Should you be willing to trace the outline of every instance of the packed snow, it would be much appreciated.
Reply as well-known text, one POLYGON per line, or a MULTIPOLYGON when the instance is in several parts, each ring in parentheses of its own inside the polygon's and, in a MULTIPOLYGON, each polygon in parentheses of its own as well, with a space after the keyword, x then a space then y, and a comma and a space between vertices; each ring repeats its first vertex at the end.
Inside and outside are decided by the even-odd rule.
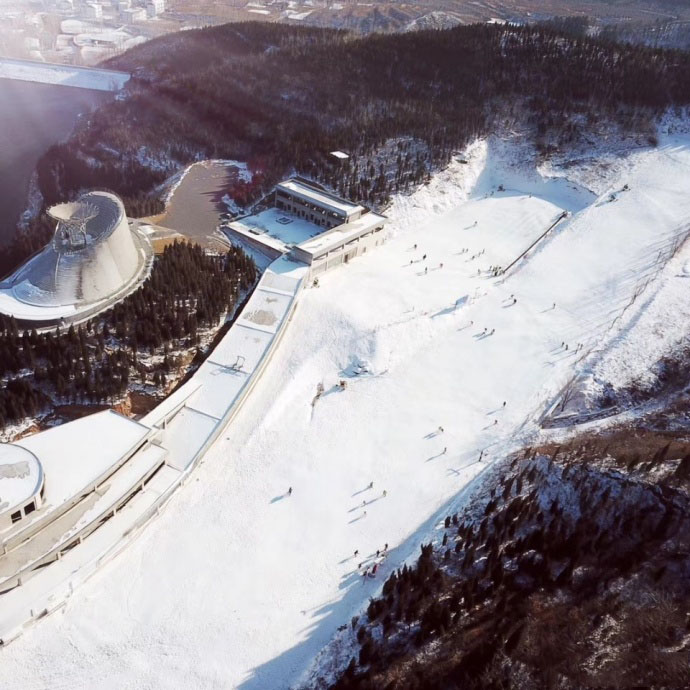
POLYGON ((39 460, 47 477, 45 499, 46 503, 58 508, 74 496, 84 492, 110 470, 139 443, 143 440, 149 431, 146 427, 111 410, 105 410, 60 426, 50 428, 39 434, 34 434, 19 440, 16 444, 32 452, 39 460))
MULTIPOLYGON (((659 251, 672 245, 690 214, 690 137, 665 138, 658 149, 641 150, 600 173, 611 181, 594 195, 562 171, 558 179, 544 177, 518 149, 494 140, 479 142, 414 195, 393 199, 386 245, 320 278, 320 288, 305 290, 283 340, 247 402, 189 482, 133 544, 77 591, 64 610, 42 621, 2 652, 1 688, 52 687, 87 688, 286 688, 297 683, 323 646, 374 595, 390 571, 417 553, 436 519, 491 462, 538 435, 537 420, 591 351, 608 339, 623 308, 644 310, 647 301, 631 298, 658 273, 659 251), (492 277, 491 266, 503 265, 537 238, 563 209, 572 212, 506 278, 492 277), (376 579, 361 578, 358 563, 366 565, 387 542, 388 554, 376 579)), ((632 365, 645 354, 647 330, 626 354, 632 365)))
POLYGON ((268 208, 256 214, 245 217, 230 224, 230 228, 259 235, 266 235, 277 240, 276 246, 280 247, 283 252, 289 246, 298 244, 325 231, 323 228, 305 219, 286 213, 276 208, 268 208))
MULTIPOLYGON (((662 268, 662 262, 657 263, 658 275, 649 276, 655 280, 639 298, 644 302, 644 309, 632 309, 629 319, 624 314, 619 327, 614 329, 609 339, 593 353, 583 366, 575 386, 581 395, 566 406, 571 412, 575 410, 586 412, 593 401, 602 397, 608 389, 614 394, 628 386, 634 386, 643 390, 653 388, 658 381, 661 363, 664 357, 689 346, 687 325, 690 319, 690 276, 685 269, 690 258, 690 246, 685 242, 673 258, 662 268), (640 341, 645 342, 646 348, 640 349, 640 341)), ((684 240, 690 232, 690 221, 680 232, 680 240, 684 240)))

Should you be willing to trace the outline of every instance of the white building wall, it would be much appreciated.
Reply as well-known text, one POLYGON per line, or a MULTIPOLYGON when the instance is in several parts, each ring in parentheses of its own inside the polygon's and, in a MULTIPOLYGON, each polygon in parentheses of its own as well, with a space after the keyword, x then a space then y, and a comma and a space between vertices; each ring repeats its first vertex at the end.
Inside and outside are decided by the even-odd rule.
POLYGON ((339 266, 363 254, 380 245, 385 241, 385 236, 381 228, 377 228, 356 239, 332 249, 324 255, 318 257, 314 257, 311 263, 310 278, 316 277, 326 271, 339 266))

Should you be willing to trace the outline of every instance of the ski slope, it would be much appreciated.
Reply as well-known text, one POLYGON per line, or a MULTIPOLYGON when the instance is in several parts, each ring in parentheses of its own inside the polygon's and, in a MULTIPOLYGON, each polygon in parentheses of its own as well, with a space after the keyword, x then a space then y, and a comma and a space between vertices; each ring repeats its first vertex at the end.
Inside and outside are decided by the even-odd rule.
MULTIPOLYGON (((666 138, 658 149, 635 152, 619 168, 608 166, 609 189, 597 197, 565 178, 543 180, 519 151, 497 141, 476 143, 466 153, 467 165, 457 162, 411 196, 396 198, 389 214, 391 237, 382 248, 320 278, 321 287, 305 291, 281 346, 241 412, 189 482, 133 544, 76 592, 64 610, 46 619, 1 652, 0 685, 3 689, 66 688, 208 688, 277 689, 293 686, 337 629, 363 608, 393 568, 417 553, 435 521, 487 467, 479 452, 490 462, 540 434, 536 420, 577 370, 586 354, 611 338, 612 324, 639 288, 662 271, 660 250, 671 245, 690 219, 690 138, 666 138), (545 230, 564 208, 572 212, 504 279, 491 277, 489 266, 506 264, 545 230), (375 579, 362 579, 357 568, 388 543, 388 555, 375 579), (312 405, 319 382, 325 393, 312 405)), ((630 366, 645 350, 644 337, 633 348, 627 337, 630 366)))

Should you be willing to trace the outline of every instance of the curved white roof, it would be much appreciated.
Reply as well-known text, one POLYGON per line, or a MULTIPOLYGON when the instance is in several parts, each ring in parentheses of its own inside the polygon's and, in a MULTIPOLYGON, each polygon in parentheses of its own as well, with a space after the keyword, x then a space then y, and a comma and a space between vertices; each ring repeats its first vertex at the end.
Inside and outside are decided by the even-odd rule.
POLYGON ((31 451, 14 444, 0 444, 0 514, 11 511, 31 500, 40 490, 43 480, 43 471, 40 461, 31 451))
POLYGON ((104 192, 90 192, 81 196, 77 201, 60 204, 51 208, 48 214, 57 221, 55 234, 51 242, 0 285, 0 310, 17 318, 36 320, 69 317, 88 310, 119 295, 139 278, 146 266, 146 254, 141 245, 147 241, 130 229, 122 202, 115 195, 104 192))
POLYGON ((276 189, 293 194, 306 201, 314 203, 320 207, 343 213, 348 217, 358 211, 366 210, 360 205, 341 198, 330 193, 307 184, 295 178, 291 178, 276 185, 276 189))

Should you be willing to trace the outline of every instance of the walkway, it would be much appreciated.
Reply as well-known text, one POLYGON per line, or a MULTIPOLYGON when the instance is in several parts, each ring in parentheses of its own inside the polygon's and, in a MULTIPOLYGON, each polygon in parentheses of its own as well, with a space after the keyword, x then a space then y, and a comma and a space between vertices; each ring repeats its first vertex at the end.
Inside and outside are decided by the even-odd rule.
MULTIPOLYGON (((182 484, 238 410, 268 362, 292 315, 308 267, 282 257, 272 263, 263 275, 249 301, 232 327, 192 378, 137 423, 146 432, 146 443, 112 475, 55 521, 17 545, 0 561, 0 581, 4 582, 6 593, 0 596, 0 643, 5 644, 18 636, 27 625, 62 606, 78 584, 90 576, 102 562, 120 551, 132 536, 158 512, 175 490, 182 484)), ((105 413, 99 413, 29 437, 35 442, 54 432, 69 436, 72 428, 79 437, 94 440, 101 437, 105 413)), ((44 464, 55 464, 61 451, 59 444, 44 444, 39 457, 44 464)), ((81 460, 89 454, 77 454, 81 460)))

